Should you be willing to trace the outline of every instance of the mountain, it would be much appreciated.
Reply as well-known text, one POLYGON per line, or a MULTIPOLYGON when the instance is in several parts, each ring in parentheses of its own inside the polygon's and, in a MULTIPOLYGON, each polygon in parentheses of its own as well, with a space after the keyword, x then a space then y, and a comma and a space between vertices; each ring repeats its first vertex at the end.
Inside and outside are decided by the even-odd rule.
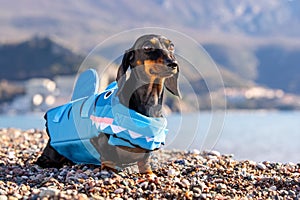
POLYGON ((30 40, 21 43, 13 44, 8 44, 0 46, 0 69, 1 67, 0 79, 17 80, 24 80, 36 77, 43 77, 52 79, 55 75, 68 75, 76 73, 78 69, 79 65, 82 61, 83 57, 72 52, 70 50, 59 45, 48 38, 43 38, 35 37, 30 40))
POLYGON ((275 45, 270 45, 268 46, 264 46, 258 49, 256 52, 257 59, 259 60, 259 64, 257 68, 258 77, 254 80, 258 83, 274 88, 279 88, 287 92, 300 94, 300 48, 293 49, 285 48, 281 46, 275 45))
POLYGON ((211 44, 207 44, 203 46, 209 54, 214 60, 214 61, 222 66, 226 69, 234 73, 244 80, 248 80, 267 87, 275 89, 281 89, 286 92, 291 93, 300 94, 300 47, 288 47, 284 45, 275 44, 259 45, 254 48, 242 47, 237 48, 229 45, 211 44))

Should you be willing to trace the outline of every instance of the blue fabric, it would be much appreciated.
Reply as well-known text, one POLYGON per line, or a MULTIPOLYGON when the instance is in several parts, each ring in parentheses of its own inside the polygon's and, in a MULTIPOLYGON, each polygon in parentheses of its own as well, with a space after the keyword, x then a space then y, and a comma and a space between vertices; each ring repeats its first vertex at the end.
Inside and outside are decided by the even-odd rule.
POLYGON ((51 139, 50 144, 62 155, 76 163, 81 163, 100 164, 100 156, 95 147, 91 144, 90 139, 104 133, 116 136, 114 137, 109 137, 109 145, 133 147, 137 146, 150 151, 159 148, 164 144, 167 132, 167 122, 165 118, 155 118, 147 117, 128 108, 121 104, 116 94, 118 89, 116 81, 108 86, 104 92, 74 100, 69 103, 50 110, 46 113, 48 132, 51 139))
POLYGON ((96 93, 94 92, 98 91, 99 81, 99 79, 96 70, 92 69, 89 69, 81 73, 76 82, 76 85, 75 85, 73 94, 71 100, 75 100, 80 98, 89 96, 96 93))

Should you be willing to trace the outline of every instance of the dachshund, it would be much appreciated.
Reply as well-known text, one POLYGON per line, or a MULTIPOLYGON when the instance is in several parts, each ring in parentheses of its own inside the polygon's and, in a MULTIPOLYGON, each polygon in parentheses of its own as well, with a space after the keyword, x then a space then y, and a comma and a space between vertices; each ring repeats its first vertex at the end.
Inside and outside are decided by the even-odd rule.
MULTIPOLYGON (((164 87, 174 95, 180 97, 180 94, 178 86, 179 66, 174 54, 174 45, 172 41, 161 35, 150 34, 139 37, 131 48, 127 50, 123 56, 121 64, 117 72, 116 82, 118 89, 116 95, 122 105, 146 117, 158 119, 163 118, 162 111, 162 107, 164 92, 164 87)), ((109 142, 115 136, 104 133, 90 139, 91 143, 100 155, 101 165, 102 169, 107 168, 115 171, 120 168, 123 168, 133 163, 137 163, 139 172, 151 174, 152 172, 150 165, 149 158, 152 151, 158 149, 146 149, 137 145, 130 143, 130 147, 126 146, 111 145, 109 142)), ((48 143, 43 153, 36 162, 40 167, 60 167, 64 164, 73 162, 59 153, 48 143)))

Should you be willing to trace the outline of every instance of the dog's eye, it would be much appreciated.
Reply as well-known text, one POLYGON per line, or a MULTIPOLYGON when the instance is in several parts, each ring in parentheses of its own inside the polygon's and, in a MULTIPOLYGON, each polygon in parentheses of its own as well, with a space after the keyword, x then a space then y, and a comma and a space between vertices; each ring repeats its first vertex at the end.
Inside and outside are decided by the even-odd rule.
POLYGON ((168 48, 169 51, 174 52, 175 51, 175 47, 174 44, 171 43, 168 48))
POLYGON ((152 44, 148 43, 147 43, 142 46, 144 47, 142 47, 145 52, 149 52, 154 50, 154 48, 152 44))

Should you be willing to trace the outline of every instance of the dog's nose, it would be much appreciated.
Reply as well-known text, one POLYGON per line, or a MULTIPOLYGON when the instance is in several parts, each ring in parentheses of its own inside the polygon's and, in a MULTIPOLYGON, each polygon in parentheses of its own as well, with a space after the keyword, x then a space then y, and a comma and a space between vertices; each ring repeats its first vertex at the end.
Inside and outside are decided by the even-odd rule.
POLYGON ((167 64, 167 66, 173 69, 176 69, 178 66, 178 64, 176 60, 172 61, 171 62, 167 64))

